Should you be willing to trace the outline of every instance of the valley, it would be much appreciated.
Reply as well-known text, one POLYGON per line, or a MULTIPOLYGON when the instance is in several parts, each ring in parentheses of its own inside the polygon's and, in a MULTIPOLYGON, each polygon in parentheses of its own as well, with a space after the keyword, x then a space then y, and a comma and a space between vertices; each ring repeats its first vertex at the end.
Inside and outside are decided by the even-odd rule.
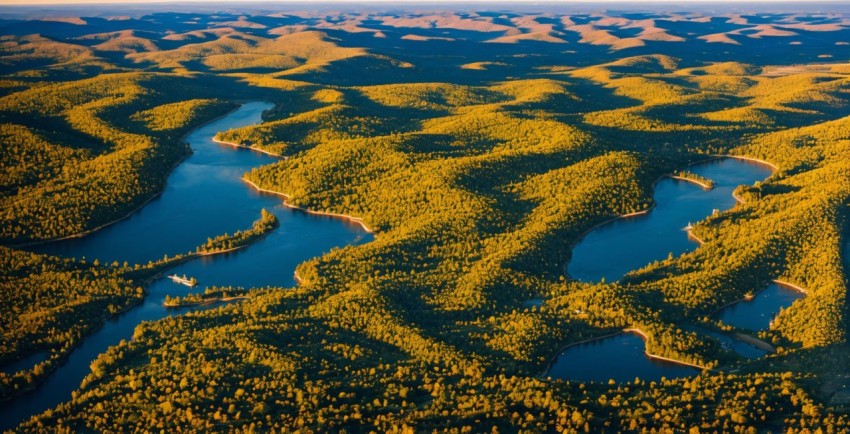
POLYGON ((850 272, 850 10, 836 2, 828 12, 799 5, 694 6, 688 10, 641 4, 615 11, 593 4, 452 5, 444 7, 220 4, 109 6, 0 6, 0 362, 0 428, 17 432, 100 431, 381 432, 820 431, 850 431, 847 291, 850 272), (167 275, 186 276, 192 287, 170 281, 167 275))

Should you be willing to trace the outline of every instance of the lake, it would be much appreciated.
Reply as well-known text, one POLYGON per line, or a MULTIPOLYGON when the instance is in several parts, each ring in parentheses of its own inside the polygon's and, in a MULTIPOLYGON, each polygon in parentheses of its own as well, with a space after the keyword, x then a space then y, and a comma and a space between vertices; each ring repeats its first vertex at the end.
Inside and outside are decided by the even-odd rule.
POLYGON ((264 238, 242 250, 201 258, 182 264, 167 272, 195 277, 200 285, 191 289, 162 277, 146 287, 148 294, 143 303, 110 319, 72 351, 66 361, 35 390, 3 404, 0 414, 0 429, 12 428, 22 421, 68 400, 90 370, 89 365, 100 354, 123 339, 130 339, 136 326, 143 321, 154 321, 171 315, 216 307, 210 306, 167 310, 162 304, 166 295, 182 296, 192 292, 202 292, 206 286, 241 286, 245 288, 267 286, 290 287, 296 285, 293 272, 299 263, 321 255, 336 247, 367 242, 373 237, 358 224, 342 219, 310 214, 282 206, 282 197, 257 192, 240 179, 251 168, 275 162, 277 158, 254 151, 215 143, 211 140, 217 132, 261 122, 262 112, 272 107, 270 103, 251 101, 226 116, 196 129, 185 138, 194 151, 171 174, 162 194, 128 218, 81 238, 70 239, 30 248, 36 251, 60 256, 137 263, 191 251, 209 237, 249 228, 260 216, 260 210, 265 207, 279 218, 280 226, 264 238))
POLYGON ((736 202, 731 193, 740 185, 750 185, 771 175, 771 169, 765 165, 733 158, 726 158, 693 165, 687 170, 715 181, 715 187, 708 191, 690 182, 665 177, 656 183, 653 198, 656 205, 649 213, 627 218, 617 219, 593 229, 574 247, 567 271, 572 278, 586 282, 617 281, 629 272, 643 267, 656 260, 663 260, 671 253, 676 256, 696 248, 699 244, 690 238, 683 228, 704 219, 712 214, 714 209, 722 211, 732 208, 736 202))

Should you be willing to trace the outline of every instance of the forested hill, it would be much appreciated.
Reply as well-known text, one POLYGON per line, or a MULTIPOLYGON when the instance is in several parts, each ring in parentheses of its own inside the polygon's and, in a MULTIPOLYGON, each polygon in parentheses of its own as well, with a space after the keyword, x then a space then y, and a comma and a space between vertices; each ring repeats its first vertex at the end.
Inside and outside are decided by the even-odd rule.
MULTIPOLYGON (((718 432, 850 430, 848 319, 848 217, 850 197, 850 17, 842 13, 524 13, 477 11, 177 13, 11 18, 0 21, 0 283, 3 293, 1 362, 8 364, 48 351, 58 358, 107 316, 143 298, 133 264, 95 264, 28 253, 25 245, 86 233, 131 213, 160 192, 170 171, 190 151, 181 139, 187 132, 251 99, 275 103, 262 124, 220 132, 216 139, 287 157, 243 175, 257 187, 286 194, 290 205, 359 218, 376 233, 374 241, 331 251, 298 266, 299 287, 248 290, 242 303, 140 325, 132 337, 100 356, 73 400, 23 423, 19 431, 416 431, 703 431, 718 432), (651 263, 615 283, 582 283, 566 274, 572 248, 588 230, 611 218, 651 208, 654 181, 719 154, 763 160, 776 167, 769 179, 736 189, 740 204, 697 223, 692 233, 705 243, 691 252, 651 263), (641 329, 651 354, 711 368, 696 377, 675 380, 583 383, 541 379, 541 373, 564 346, 625 329, 641 329), (780 312, 767 331, 730 329, 711 316, 718 308, 758 292, 775 279, 805 288, 806 296, 780 312), (778 348, 775 354, 748 361, 692 328, 752 334, 778 348), (77 323, 67 334, 55 328, 77 323)), ((46 375, 37 367, 15 376, 1 373, 2 397, 11 399, 46 375)))

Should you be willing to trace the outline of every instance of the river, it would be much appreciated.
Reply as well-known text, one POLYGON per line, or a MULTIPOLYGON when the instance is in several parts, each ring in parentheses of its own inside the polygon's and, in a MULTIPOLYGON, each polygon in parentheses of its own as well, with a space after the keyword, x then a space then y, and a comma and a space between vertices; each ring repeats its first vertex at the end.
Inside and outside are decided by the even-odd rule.
POLYGON ((200 285, 191 289, 164 278, 152 282, 147 288, 148 294, 142 304, 109 320, 71 352, 67 360, 34 391, 5 402, 0 410, 0 429, 12 428, 22 421, 68 400, 89 372, 91 362, 109 347, 131 337, 136 326, 143 321, 151 321, 197 309, 165 309, 162 304, 166 295, 184 295, 190 292, 203 292, 204 287, 229 285, 247 287, 273 286, 290 287, 296 285, 293 272, 299 263, 322 254, 335 247, 368 242, 373 237, 358 224, 341 219, 310 214, 282 206, 282 197, 257 192, 240 179, 242 174, 255 167, 275 162, 277 158, 253 151, 214 143, 212 139, 217 132, 260 122, 263 111, 273 107, 270 103, 251 101, 226 116, 196 129, 185 138, 194 151, 170 175, 163 193, 131 216, 85 237, 66 240, 31 248, 37 251, 61 256, 145 264, 148 260, 190 251, 210 237, 251 227, 252 222, 260 217, 260 209, 266 208, 278 217, 281 226, 261 240, 242 250, 201 258, 183 264, 168 272, 195 277, 200 285))
POLYGON ((714 209, 722 211, 732 208, 736 202, 732 193, 737 186, 763 180, 771 174, 770 167, 741 159, 726 158, 698 164, 687 168, 692 172, 714 181, 716 187, 708 191, 690 182, 669 178, 662 179, 656 183, 653 197, 656 206, 648 213, 628 218, 614 220, 591 231, 574 247, 567 271, 574 279, 587 282, 598 282, 604 278, 607 282, 617 281, 630 271, 638 269, 656 260, 663 260, 671 253, 675 256, 695 249, 699 245, 682 229, 690 223, 695 223, 711 215, 714 209))
MULTIPOLYGON (((765 165, 738 159, 726 158, 702 163, 687 168, 692 172, 714 181, 714 189, 707 190, 690 182, 669 178, 662 179, 656 183, 653 198, 657 205, 646 214, 611 221, 592 230, 574 247, 567 271, 572 278, 588 282, 617 281, 629 272, 672 254, 678 255, 696 248, 699 244, 689 238, 683 228, 690 223, 695 223, 711 215, 715 209, 721 211, 732 208, 736 202, 732 194, 737 186, 763 180, 771 174, 770 168, 765 165)), ((588 342, 569 347, 556 357, 546 374, 547 377, 581 381, 605 381, 612 379, 619 381, 630 381, 637 377, 646 380, 658 380, 662 377, 673 378, 697 374, 700 370, 688 366, 651 359, 644 352, 644 341, 634 334, 619 334, 614 336, 588 342)), ((762 354, 740 345, 730 345, 725 343, 745 357, 758 356, 762 354)))

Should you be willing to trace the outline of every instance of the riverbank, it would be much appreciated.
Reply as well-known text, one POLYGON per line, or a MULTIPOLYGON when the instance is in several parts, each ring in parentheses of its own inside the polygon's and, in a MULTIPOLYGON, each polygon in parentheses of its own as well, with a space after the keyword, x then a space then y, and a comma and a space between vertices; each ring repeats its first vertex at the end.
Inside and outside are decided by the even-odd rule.
POLYGON ((280 196, 284 198, 283 205, 288 208, 314 215, 325 216, 337 218, 355 223, 359 225, 368 233, 373 233, 375 232, 366 225, 361 218, 354 217, 349 215, 327 212, 316 211, 289 204, 290 197, 284 193, 267 189, 261 188, 251 181, 243 177, 242 180, 257 191, 280 196))
POLYGON ((142 304, 147 296, 147 291, 145 291, 142 297, 127 305, 118 311, 110 314, 104 317, 93 327, 82 335, 79 340, 71 345, 66 349, 62 349, 58 356, 54 358, 49 355, 46 360, 34 366, 25 372, 31 373, 37 367, 41 365, 47 364, 47 368, 42 368, 42 375, 36 376, 35 380, 30 382, 25 386, 4 397, 0 398, 0 404, 10 401, 18 397, 35 391, 57 370, 65 363, 72 352, 82 344, 85 338, 103 328, 107 320, 117 317, 142 304))
POLYGON ((142 281, 143 287, 148 285, 155 280, 162 278, 164 273, 169 270, 192 260, 203 257, 209 257, 233 252, 244 249, 264 238, 273 231, 267 231, 263 235, 251 240, 252 242, 231 248, 222 250, 207 252, 193 252, 171 259, 172 262, 161 265, 163 268, 150 277, 142 281))
POLYGON ((623 330, 623 332, 628 333, 633 333, 639 335, 643 339, 645 347, 644 348, 644 352, 646 356, 652 359, 660 360, 681 365, 688 366, 703 370, 714 370, 711 368, 706 366, 674 359, 658 355, 651 353, 646 349, 646 344, 650 338, 642 330, 635 328, 628 328, 623 330))
POLYGON ((259 219, 254 221, 251 228, 244 230, 239 230, 232 234, 225 234, 217 236, 214 238, 208 238, 207 242, 197 247, 195 251, 202 254, 207 253, 221 253, 231 251, 251 244, 265 237, 270 233, 279 227, 280 223, 276 216, 263 208, 259 219))
POLYGON ((667 178, 693 183, 701 187, 706 190, 710 190, 714 188, 713 186, 691 178, 675 175, 669 174, 671 175, 666 175, 667 178))
POLYGON ((600 340, 616 336, 624 332, 620 330, 618 331, 601 336, 587 339, 580 341, 568 344, 559 349, 553 357, 549 361, 543 371, 537 378, 545 379, 547 378, 546 374, 549 372, 559 356, 564 352, 570 348, 583 344, 600 340))
POLYGON ((163 302, 163 306, 169 308, 176 308, 198 306, 203 305, 207 305, 215 303, 224 302, 230 302, 232 301, 248 299, 250 297, 246 295, 238 295, 240 296, 221 297, 217 297, 206 299, 200 301, 194 302, 163 302))
MULTIPOLYGON (((362 219, 348 215, 335 213, 316 211, 296 206, 289 203, 290 197, 284 193, 261 188, 251 181, 244 178, 240 178, 257 191, 277 195, 284 198, 283 205, 288 208, 314 215, 328 216, 345 220, 359 224, 367 233, 374 233, 374 231, 365 224, 362 219)), ((211 140, 216 143, 233 147, 238 148, 246 149, 270 156, 276 158, 287 159, 287 157, 257 148, 241 144, 222 140, 213 137, 211 140)))
MULTIPOLYGON (((722 310, 735 304, 742 302, 747 302, 752 300, 758 296, 762 292, 766 290, 769 286, 765 286, 765 287, 761 289, 754 293, 746 295, 742 298, 734 300, 719 307, 709 313, 709 316, 713 316, 722 310)), ((776 279, 771 279, 771 283, 786 287, 797 291, 805 295, 808 295, 808 291, 805 289, 787 282, 776 279)))
POLYGON ((630 333, 640 336, 644 343, 644 348, 643 352, 646 358, 677 364, 679 365, 691 367, 702 370, 714 370, 714 369, 701 365, 674 359, 654 354, 648 351, 646 347, 649 337, 641 330, 637 328, 624 328, 624 329, 601 336, 587 339, 569 344, 561 348, 549 361, 543 371, 538 377, 542 379, 552 378, 547 375, 562 353, 573 347, 614 337, 626 333, 630 333))
MULTIPOLYGON (((660 175, 652 182, 651 187, 652 198, 655 194, 655 188, 658 183, 666 178, 674 179, 692 183, 706 190, 710 190, 714 188, 697 180, 685 177, 675 175, 675 173, 689 167, 727 158, 732 158, 757 162, 775 168, 775 166, 769 163, 747 157, 740 157, 729 155, 710 155, 708 158, 690 163, 677 168, 670 172, 660 175)), ((600 227, 621 219, 626 219, 648 214, 658 205, 653 198, 651 204, 644 210, 629 213, 615 216, 596 224, 579 234, 567 248, 571 251, 591 232, 600 227)), ((576 280, 567 271, 569 263, 563 265, 564 276, 572 280, 576 280)), ((698 237, 689 230, 688 236, 701 244, 705 243, 698 237)), ((731 196, 740 202, 733 192, 731 196)))
POLYGON ((699 244, 702 245, 706 243, 700 238, 693 234, 693 229, 687 229, 686 232, 689 238, 695 241, 699 244))
POLYGON ((8 245, 12 248, 21 248, 37 246, 60 241, 84 237, 119 222, 127 219, 142 209, 152 201, 160 197, 166 187, 168 179, 173 171, 188 158, 193 155, 193 151, 186 138, 200 128, 208 124, 215 122, 228 116, 241 108, 241 104, 231 110, 221 115, 205 121, 198 125, 191 128, 177 140, 185 145, 185 153, 167 171, 162 182, 162 188, 138 206, 134 208, 125 215, 88 230, 67 236, 16 244, 8 245))
POLYGON ((711 155, 717 159, 728 158, 732 158, 752 162, 770 167, 774 171, 779 170, 779 167, 774 164, 767 161, 751 157, 744 156, 738 155, 716 155, 711 155))
POLYGON ((799 286, 792 284, 788 282, 776 279, 772 279, 772 282, 779 285, 795 290, 802 293, 802 294, 806 295, 810 294, 808 290, 799 286))
POLYGON ((744 342, 764 351, 772 353, 776 353, 776 348, 766 342, 762 340, 746 334, 738 332, 734 332, 732 336, 740 341, 744 342))
POLYGON ((29 242, 20 244, 14 244, 8 246, 11 248, 21 248, 32 247, 56 242, 84 237, 100 230, 129 218, 154 200, 160 197, 165 188, 168 178, 173 170, 193 154, 190 146, 186 144, 187 153, 174 163, 170 169, 168 170, 163 183, 163 188, 138 206, 134 208, 126 214, 118 218, 83 232, 61 237, 29 242))
POLYGON ((225 141, 214 138, 211 139, 214 143, 231 146, 232 147, 250 150, 270 156, 277 158, 283 159, 287 159, 288 157, 277 154, 254 147, 240 144, 232 142, 225 141))

